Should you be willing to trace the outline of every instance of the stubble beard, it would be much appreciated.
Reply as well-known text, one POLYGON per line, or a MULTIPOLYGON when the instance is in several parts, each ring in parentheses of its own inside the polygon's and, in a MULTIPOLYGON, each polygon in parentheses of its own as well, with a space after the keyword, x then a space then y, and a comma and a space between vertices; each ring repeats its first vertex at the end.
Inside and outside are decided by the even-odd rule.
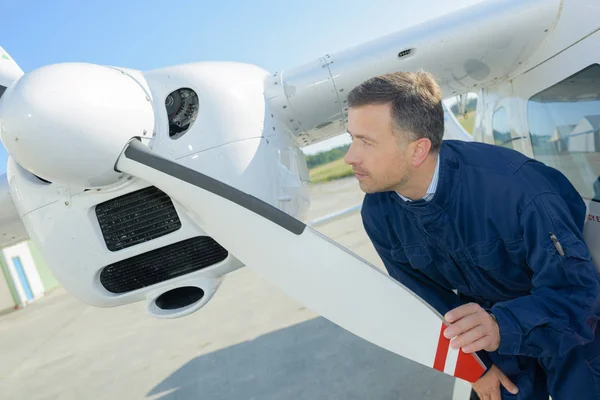
POLYGON ((385 179, 386 182, 382 182, 375 180, 370 174, 364 181, 359 181, 359 185, 361 189, 364 193, 369 194, 381 192, 394 191, 399 191, 409 182, 411 174, 409 168, 405 169, 403 174, 399 181, 392 178, 385 179))

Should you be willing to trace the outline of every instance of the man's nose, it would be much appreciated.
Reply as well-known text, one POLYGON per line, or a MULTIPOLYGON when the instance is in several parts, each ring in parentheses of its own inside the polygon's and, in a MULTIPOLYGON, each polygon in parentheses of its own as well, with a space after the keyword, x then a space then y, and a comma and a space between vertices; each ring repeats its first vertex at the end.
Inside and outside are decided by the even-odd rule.
POLYGON ((354 150, 353 144, 351 144, 345 156, 344 157, 344 162, 349 165, 354 165, 358 163, 358 160, 354 150))

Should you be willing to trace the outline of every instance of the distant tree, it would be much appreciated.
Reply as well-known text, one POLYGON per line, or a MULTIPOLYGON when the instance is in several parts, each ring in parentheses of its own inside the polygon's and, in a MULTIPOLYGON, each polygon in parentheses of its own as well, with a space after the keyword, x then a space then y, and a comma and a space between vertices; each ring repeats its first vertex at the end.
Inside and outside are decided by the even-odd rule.
MULTIPOLYGON (((468 113, 472 111, 475 111, 477 104, 477 98, 471 98, 467 100, 466 112, 468 113)), ((453 115, 458 115, 458 106, 455 102, 451 107, 450 105, 450 110, 455 114, 453 115)))
POLYGON ((470 98, 467 104, 467 112, 475 111, 477 106, 477 99, 475 98, 470 98))
POLYGON ((307 156, 306 159, 308 168, 313 168, 317 166, 325 164, 330 162, 335 161, 344 157, 348 150, 350 145, 346 144, 347 145, 340 146, 327 151, 316 153, 317 154, 307 156))

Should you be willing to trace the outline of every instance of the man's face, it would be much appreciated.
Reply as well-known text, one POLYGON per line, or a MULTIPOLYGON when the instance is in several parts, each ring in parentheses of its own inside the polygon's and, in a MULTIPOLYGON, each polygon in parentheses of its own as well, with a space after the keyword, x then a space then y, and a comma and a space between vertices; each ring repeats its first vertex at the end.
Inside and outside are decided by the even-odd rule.
POLYGON ((408 140, 393 131, 393 124, 390 104, 384 105, 367 105, 359 107, 350 108, 348 115, 348 131, 352 138, 352 143, 344 159, 345 163, 352 166, 361 189, 366 193, 399 190, 405 185, 410 176, 410 166, 408 154, 408 140))

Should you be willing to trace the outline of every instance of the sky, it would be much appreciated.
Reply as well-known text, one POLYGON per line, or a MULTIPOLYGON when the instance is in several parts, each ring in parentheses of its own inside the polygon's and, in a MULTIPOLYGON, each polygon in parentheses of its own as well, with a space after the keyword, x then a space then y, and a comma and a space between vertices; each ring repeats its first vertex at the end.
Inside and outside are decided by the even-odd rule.
MULTIPOLYGON (((326 54, 339 51, 481 1, 477 0, 370 0, 368 4, 362 1, 324 0, 256 0, 186 1, 172 2, 153 0, 105 0, 96 2, 76 0, 33 1, 0 0, 0 44, 26 73, 45 65, 63 62, 86 62, 145 70, 198 61, 236 61, 254 64, 273 72, 303 64, 326 54)), ((305 148, 307 155, 348 141, 345 134, 336 139, 305 148)), ((0 151, 0 173, 4 173, 7 155, 3 147, 0 151)))

